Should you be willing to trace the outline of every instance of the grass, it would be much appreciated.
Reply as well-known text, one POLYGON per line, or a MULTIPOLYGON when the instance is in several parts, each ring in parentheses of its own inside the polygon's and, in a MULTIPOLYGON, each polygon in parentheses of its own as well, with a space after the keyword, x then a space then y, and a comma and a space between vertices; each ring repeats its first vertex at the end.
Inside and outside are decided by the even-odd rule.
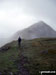
POLYGON ((17 58, 19 53, 18 54, 19 50, 15 47, 17 46, 11 46, 11 47, 8 51, 2 52, 4 51, 0 52, 0 71, 3 71, 5 69, 9 69, 9 67, 14 69, 15 65, 14 67, 14 62, 17 58))
POLYGON ((28 68, 30 71, 30 75, 39 75, 39 71, 42 70, 56 70, 56 40, 54 37, 53 39, 49 38, 38 38, 40 39, 28 40, 22 40, 22 42, 21 49, 18 49, 17 41, 14 41, 10 43, 5 45, 4 47, 5 47, 9 46, 10 48, 6 51, 1 51, 0 54, 0 70, 2 73, 5 69, 9 70, 7 69, 11 69, 12 72, 17 72, 18 70, 17 64, 14 62, 17 60, 19 60, 20 50, 24 51, 23 52, 23 55, 27 57, 29 62, 29 64, 24 64, 24 66, 28 68), (48 53, 45 53, 45 51, 47 51, 48 49, 48 53))

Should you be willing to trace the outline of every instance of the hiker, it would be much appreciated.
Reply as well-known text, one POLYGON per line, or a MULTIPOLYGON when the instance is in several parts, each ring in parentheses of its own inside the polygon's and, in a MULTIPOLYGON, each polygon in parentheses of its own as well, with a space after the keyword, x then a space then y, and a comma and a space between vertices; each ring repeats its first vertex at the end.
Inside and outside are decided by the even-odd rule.
POLYGON ((21 45, 21 37, 18 38, 18 44, 20 48, 21 45))

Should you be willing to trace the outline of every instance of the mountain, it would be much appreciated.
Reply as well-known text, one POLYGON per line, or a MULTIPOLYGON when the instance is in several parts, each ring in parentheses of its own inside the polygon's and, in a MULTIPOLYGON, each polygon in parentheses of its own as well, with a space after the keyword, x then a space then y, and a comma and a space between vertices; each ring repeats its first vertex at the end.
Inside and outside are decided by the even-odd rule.
POLYGON ((4 45, 9 42, 14 41, 12 40, 17 40, 20 35, 22 39, 27 39, 27 40, 31 39, 40 38, 55 38, 56 36, 56 31, 55 31, 48 25, 42 21, 41 21, 37 23, 36 23, 29 27, 20 31, 18 31, 10 38, 5 39, 7 38, 3 39, 5 38, 1 38, 0 43, 0 47, 4 45))
POLYGON ((20 36, 24 39, 28 39, 41 38, 51 38, 56 37, 56 32, 48 25, 42 21, 39 22, 34 24, 28 28, 25 29, 21 31, 16 32, 12 38, 12 39, 16 39, 14 40, 18 39, 19 35, 20 36))

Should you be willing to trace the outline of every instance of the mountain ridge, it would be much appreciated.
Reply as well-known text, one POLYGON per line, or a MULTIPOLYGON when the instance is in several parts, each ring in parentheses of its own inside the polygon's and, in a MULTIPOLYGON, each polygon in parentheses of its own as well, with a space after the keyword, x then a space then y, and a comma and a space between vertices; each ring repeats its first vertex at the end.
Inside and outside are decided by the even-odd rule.
POLYGON ((56 37, 56 31, 53 30, 55 29, 51 29, 53 28, 49 26, 49 25, 42 21, 38 21, 40 22, 36 23, 25 29, 24 29, 21 31, 16 32, 14 36, 13 35, 13 39, 18 39, 19 35, 20 36, 24 39, 28 39, 26 40, 30 39, 41 38, 49 37, 47 38, 51 37, 50 38, 56 37))
POLYGON ((14 35, 7 39, 6 38, 4 42, 4 39, 0 40, 0 47, 6 44, 7 43, 8 43, 14 40, 17 40, 19 36, 23 39, 28 40, 34 39, 37 38, 56 38, 56 32, 53 28, 52 30, 52 26, 51 28, 49 25, 42 21, 39 21, 39 22, 32 25, 27 28, 24 29, 16 32, 14 35))

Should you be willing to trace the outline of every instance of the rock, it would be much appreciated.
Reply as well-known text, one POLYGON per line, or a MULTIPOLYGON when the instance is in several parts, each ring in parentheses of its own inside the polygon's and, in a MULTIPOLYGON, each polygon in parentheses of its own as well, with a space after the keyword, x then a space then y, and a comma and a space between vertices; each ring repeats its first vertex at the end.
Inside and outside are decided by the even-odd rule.
POLYGON ((0 48, 0 51, 6 51, 10 49, 10 46, 7 46, 0 48))
POLYGON ((48 54, 48 50, 44 50, 40 52, 42 53, 40 54, 48 54))
POLYGON ((9 72, 9 75, 13 75, 13 72, 9 72))

